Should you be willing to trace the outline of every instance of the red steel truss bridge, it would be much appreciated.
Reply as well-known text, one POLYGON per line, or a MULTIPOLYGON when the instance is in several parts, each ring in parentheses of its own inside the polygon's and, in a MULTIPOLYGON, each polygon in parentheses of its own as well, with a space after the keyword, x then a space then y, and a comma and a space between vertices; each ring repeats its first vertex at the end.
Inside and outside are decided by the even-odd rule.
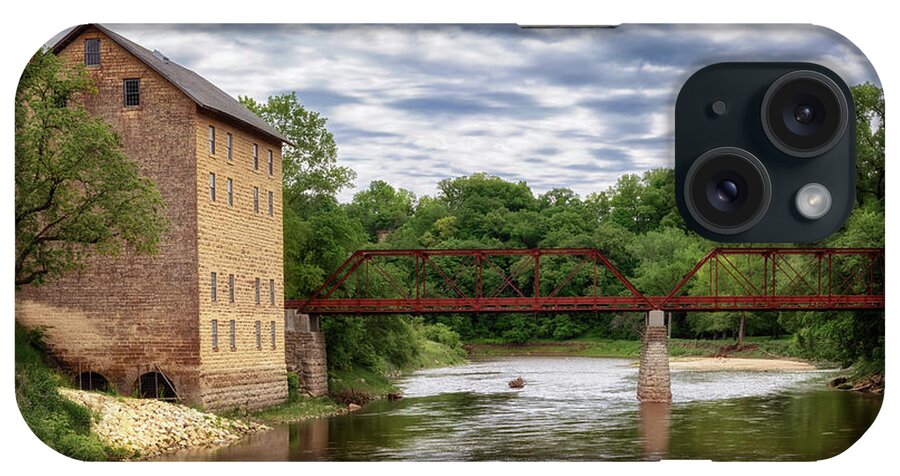
MULTIPOLYGON (((884 249, 869 248, 715 248, 706 255, 666 294, 646 295, 633 285, 601 251, 594 249, 565 248, 561 249, 471 249, 363 250, 355 252, 306 300, 285 300, 285 308, 311 314, 533 313, 566 312, 640 312, 654 310, 707 312, 726 311, 884 310, 884 249)), ((660 258, 659 266, 670 266, 665 258, 660 258)))

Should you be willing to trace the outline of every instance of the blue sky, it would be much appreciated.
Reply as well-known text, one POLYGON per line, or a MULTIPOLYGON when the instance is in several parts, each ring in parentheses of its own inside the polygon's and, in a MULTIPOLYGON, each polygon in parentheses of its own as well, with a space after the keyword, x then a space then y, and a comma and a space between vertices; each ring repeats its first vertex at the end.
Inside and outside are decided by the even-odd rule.
POLYGON ((536 193, 567 186, 582 195, 604 190, 622 174, 672 164, 674 100, 681 85, 697 68, 720 61, 813 61, 832 68, 850 84, 878 80, 865 57, 846 39, 828 30, 807 26, 652 26, 628 25, 614 29, 523 29, 514 25, 418 26, 182 25, 107 25, 111 29, 192 69, 234 96, 248 95, 262 101, 270 95, 295 91, 304 105, 325 115, 339 147, 339 161, 357 171, 356 188, 343 191, 339 197, 343 202, 374 179, 382 179, 420 195, 434 193, 437 180, 483 171, 512 181, 526 180, 536 193))

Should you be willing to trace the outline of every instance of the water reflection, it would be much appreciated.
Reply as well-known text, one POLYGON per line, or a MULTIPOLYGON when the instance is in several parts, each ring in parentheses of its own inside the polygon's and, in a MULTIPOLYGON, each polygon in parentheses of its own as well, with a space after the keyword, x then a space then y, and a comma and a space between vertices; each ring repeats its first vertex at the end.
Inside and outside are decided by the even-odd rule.
POLYGON ((254 460, 335 460, 346 461, 399 460, 435 461, 478 460, 621 460, 696 459, 731 460, 814 460, 832 457, 852 445, 876 418, 882 397, 829 390, 824 384, 829 374, 820 372, 674 372, 672 377, 674 404, 638 404, 635 398, 637 370, 629 360, 578 358, 518 358, 476 362, 466 366, 420 372, 401 382, 406 398, 398 402, 378 401, 359 413, 283 426, 227 448, 170 455, 164 459, 254 460), (506 382, 519 375, 529 383, 521 390, 510 389, 506 382))
POLYGON ((659 460, 664 458, 668 455, 669 439, 669 429, 671 404, 667 403, 647 402, 639 403, 639 426, 643 452, 643 459, 650 460, 659 460))

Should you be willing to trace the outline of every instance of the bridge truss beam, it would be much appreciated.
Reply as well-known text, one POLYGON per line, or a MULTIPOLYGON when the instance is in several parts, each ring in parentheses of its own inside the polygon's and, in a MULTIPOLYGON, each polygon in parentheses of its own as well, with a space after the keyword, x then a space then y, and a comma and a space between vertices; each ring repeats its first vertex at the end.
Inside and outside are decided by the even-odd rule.
POLYGON ((716 248, 705 256, 664 296, 645 296, 617 269, 603 253, 595 249, 566 248, 558 249, 363 250, 355 252, 307 300, 287 300, 284 307, 315 314, 528 313, 555 312, 638 312, 654 310, 706 312, 727 311, 876 310, 884 308, 884 250, 868 248, 716 248))

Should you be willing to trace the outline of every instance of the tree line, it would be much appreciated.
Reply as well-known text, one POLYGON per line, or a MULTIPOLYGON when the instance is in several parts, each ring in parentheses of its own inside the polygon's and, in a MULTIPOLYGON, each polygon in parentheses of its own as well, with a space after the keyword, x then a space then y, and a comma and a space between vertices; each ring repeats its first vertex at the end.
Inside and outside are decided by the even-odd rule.
MULTIPOLYGON (((350 203, 339 203, 336 193, 351 184, 356 174, 337 162, 337 147, 322 115, 304 108, 295 94, 271 97, 265 105, 243 97, 242 102, 299 144, 284 151, 285 170, 293 171, 285 176, 285 275, 287 296, 308 297, 352 252, 366 248, 410 249, 419 248, 599 248, 645 295, 665 294, 715 245, 689 230, 675 205, 674 172, 671 168, 651 169, 640 175, 624 174, 612 186, 583 197, 565 187, 537 194, 524 182, 513 182, 483 173, 440 180, 436 194, 419 197, 409 191, 377 179, 355 195, 350 203)), ((385 360, 399 365, 412 350, 405 344, 412 319, 443 324, 466 340, 524 342, 535 339, 568 339, 586 335, 601 337, 637 339, 643 317, 637 314, 559 314, 551 315, 444 315, 413 318, 400 316, 362 317, 329 317, 325 320, 333 366, 368 365, 385 360)), ((719 312, 715 313, 674 313, 673 336, 687 338, 742 338, 746 336, 792 336, 797 352, 812 358, 833 360, 848 365, 862 361, 868 365, 883 366, 884 313, 860 312, 719 312)), ((884 247, 884 104, 881 89, 869 83, 852 87, 857 113, 858 178, 855 210, 846 225, 836 234, 813 246, 848 247, 884 247)))

